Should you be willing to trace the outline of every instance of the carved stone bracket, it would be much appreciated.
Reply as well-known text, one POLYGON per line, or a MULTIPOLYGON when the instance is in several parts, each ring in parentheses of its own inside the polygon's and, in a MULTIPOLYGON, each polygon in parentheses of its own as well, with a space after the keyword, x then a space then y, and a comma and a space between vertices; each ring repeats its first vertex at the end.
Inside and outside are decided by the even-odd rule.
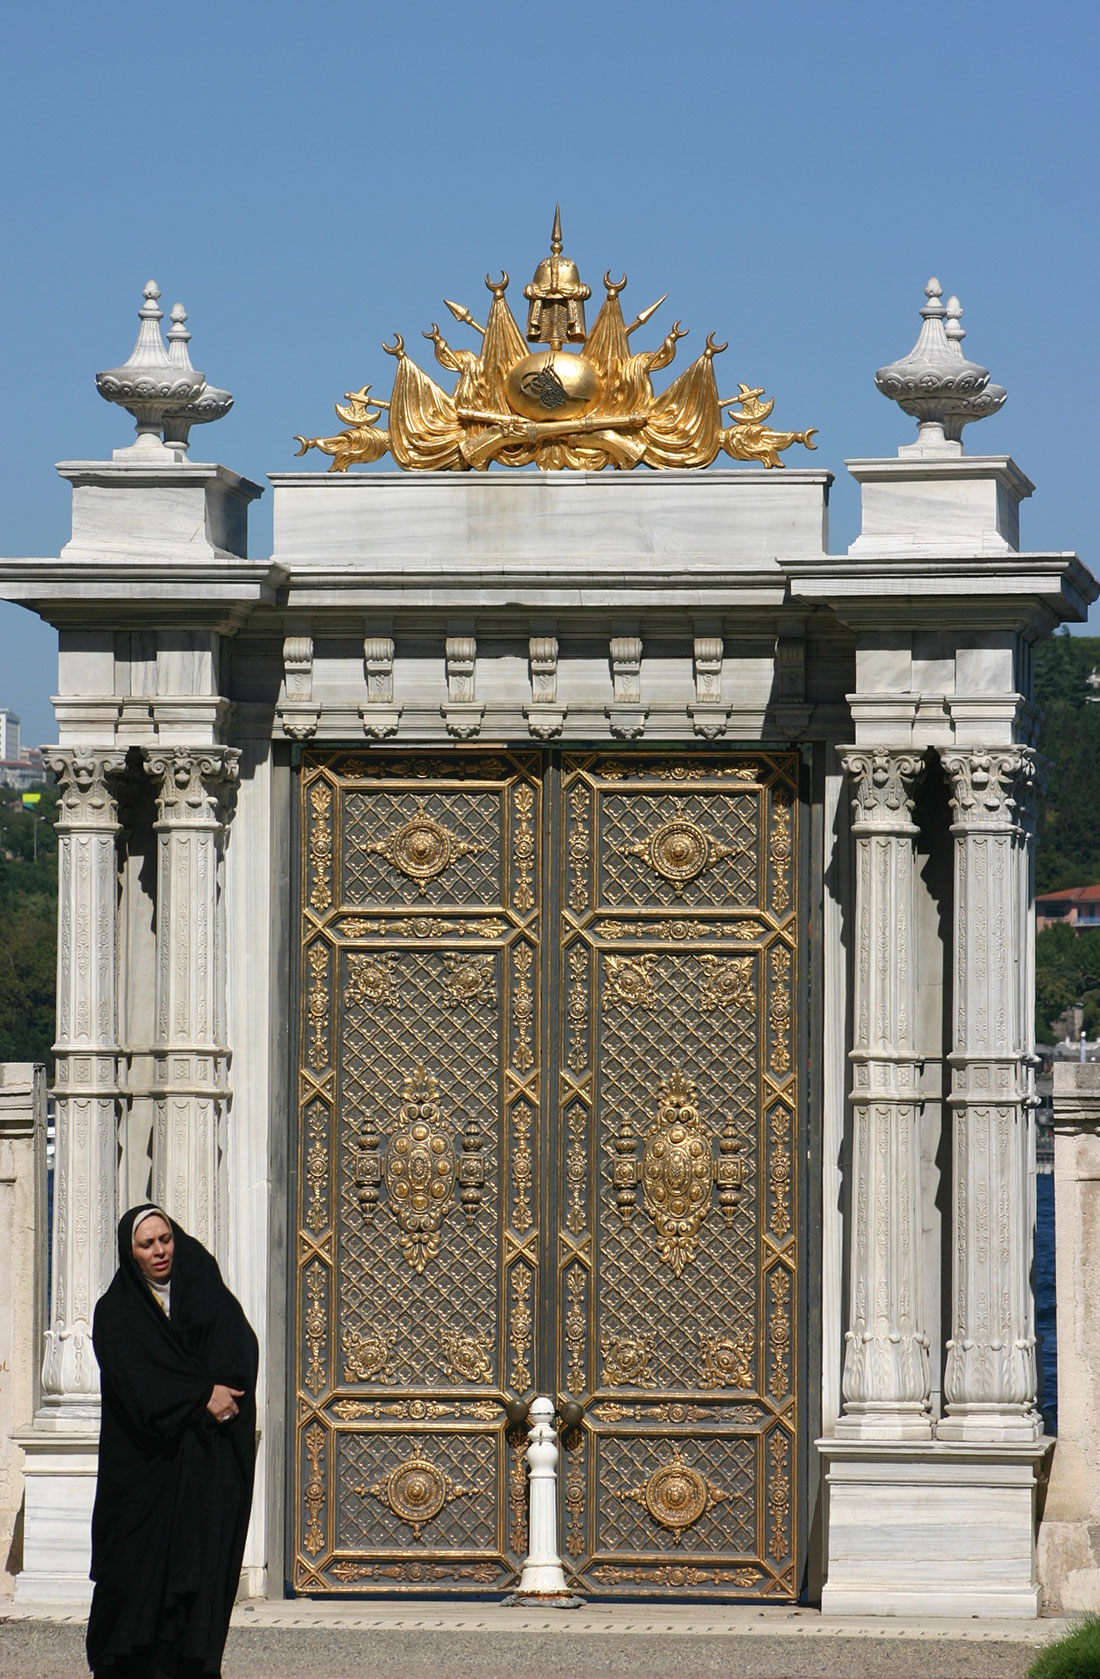
POLYGON ((474 738, 480 731, 486 707, 477 703, 475 690, 477 642, 473 632, 464 631, 447 635, 445 646, 446 677, 448 700, 441 710, 448 732, 455 738, 463 740, 474 738))
POLYGON ((294 633, 285 637, 283 643, 283 695, 276 709, 277 716, 285 734, 296 740, 309 739, 316 733, 320 718, 320 706, 313 701, 312 686, 314 641, 310 633, 294 633))
POLYGON ((373 739, 389 739, 397 733, 403 708, 394 705, 394 673, 395 645, 391 631, 391 626, 387 626, 365 636, 363 644, 364 667, 367 690, 367 703, 358 708, 365 735, 373 739))
POLYGON ((642 642, 640 637, 636 634, 615 634, 610 640, 610 660, 615 704, 605 709, 612 734, 619 739, 633 739, 642 735, 650 709, 641 704, 641 674, 642 642))
POLYGON ((548 740, 557 738, 563 731, 567 708, 557 703, 557 678, 559 647, 557 636, 551 633, 542 633, 529 637, 529 658, 531 689, 531 704, 524 707, 524 713, 530 733, 537 739, 548 740))

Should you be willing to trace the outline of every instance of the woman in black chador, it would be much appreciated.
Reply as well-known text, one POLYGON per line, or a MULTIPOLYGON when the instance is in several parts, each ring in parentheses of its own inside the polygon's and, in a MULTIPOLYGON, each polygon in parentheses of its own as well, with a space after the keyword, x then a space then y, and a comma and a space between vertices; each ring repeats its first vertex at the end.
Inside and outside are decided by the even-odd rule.
POLYGON ((92 1578, 95 1584, 87 1635, 88 1661, 97 1679, 190 1679, 218 1674, 239 1575, 251 1505, 254 1466, 257 1341, 237 1300, 224 1285, 215 1259, 156 1207, 147 1205, 127 1211, 118 1227, 119 1269, 96 1309, 92 1336, 101 1371, 102 1413, 97 1489, 92 1524, 92 1578))

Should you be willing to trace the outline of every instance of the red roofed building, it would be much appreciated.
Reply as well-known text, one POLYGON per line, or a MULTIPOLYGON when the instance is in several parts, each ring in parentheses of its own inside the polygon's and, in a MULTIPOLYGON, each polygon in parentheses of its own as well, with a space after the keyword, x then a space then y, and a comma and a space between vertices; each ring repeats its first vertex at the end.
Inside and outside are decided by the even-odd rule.
POLYGON ((1063 921, 1077 931, 1100 927, 1100 883, 1036 896, 1036 925, 1038 931, 1063 921))

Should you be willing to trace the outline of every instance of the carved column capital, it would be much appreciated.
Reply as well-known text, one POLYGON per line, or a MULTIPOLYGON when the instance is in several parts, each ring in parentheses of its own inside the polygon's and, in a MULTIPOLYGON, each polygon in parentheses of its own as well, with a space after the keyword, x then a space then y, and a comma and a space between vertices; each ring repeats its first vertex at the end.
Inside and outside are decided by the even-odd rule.
POLYGON ((1043 766, 1033 748, 1012 746, 992 749, 940 748, 940 757, 952 790, 950 799, 954 820, 954 831, 980 829, 1005 832, 1025 825, 1041 785, 1043 766))
POLYGON ((218 826, 222 821, 222 803, 239 776, 239 749, 224 747, 168 747, 143 748, 144 765, 156 788, 159 823, 183 826, 218 826))
POLYGON ((917 751, 883 748, 850 748, 841 749, 840 758, 852 786, 852 807, 856 832, 863 828, 899 833, 915 832, 912 819, 915 785, 924 768, 924 757, 917 751))
POLYGON ((43 750, 45 762, 58 781, 60 792, 58 827, 63 830, 99 830, 113 832, 117 830, 117 789, 110 785, 125 773, 127 754, 117 749, 80 746, 73 748, 53 747, 43 750))

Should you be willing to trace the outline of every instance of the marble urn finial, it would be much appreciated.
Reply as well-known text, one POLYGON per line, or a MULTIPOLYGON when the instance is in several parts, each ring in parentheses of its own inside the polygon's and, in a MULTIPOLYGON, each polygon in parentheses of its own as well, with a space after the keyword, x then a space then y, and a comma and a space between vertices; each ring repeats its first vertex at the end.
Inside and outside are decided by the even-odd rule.
MULTIPOLYGON (((234 399, 231 393, 208 384, 204 381, 197 396, 183 408, 174 409, 165 416, 163 432, 165 444, 186 450, 192 425, 208 423, 222 418, 232 407, 234 399)), ((182 303, 175 303, 170 313, 173 325, 168 333, 168 356, 171 364, 183 373, 193 373, 188 347, 192 335, 187 329, 187 312, 182 303)))
POLYGON ((131 446, 113 451, 116 460, 165 458, 179 460, 181 451, 163 443, 160 433, 166 417, 194 402, 204 386, 204 375, 192 369, 188 360, 186 367, 178 366, 169 356, 162 339, 159 324, 164 315, 157 305, 161 292, 152 279, 143 288, 144 303, 139 312, 140 327, 136 344, 128 360, 122 365, 96 374, 96 387, 105 399, 119 404, 135 417, 137 437, 131 446))
POLYGON ((918 421, 918 440, 899 448, 899 456, 957 456, 963 453, 961 435, 963 426, 998 411, 1006 400, 1006 389, 990 383, 989 370, 964 358, 961 347, 965 332, 961 325, 962 308, 957 298, 952 296, 945 307, 941 302, 942 288, 934 276, 925 287, 926 304, 920 311, 923 323, 917 342, 907 356, 876 371, 875 382, 880 391, 918 421))

